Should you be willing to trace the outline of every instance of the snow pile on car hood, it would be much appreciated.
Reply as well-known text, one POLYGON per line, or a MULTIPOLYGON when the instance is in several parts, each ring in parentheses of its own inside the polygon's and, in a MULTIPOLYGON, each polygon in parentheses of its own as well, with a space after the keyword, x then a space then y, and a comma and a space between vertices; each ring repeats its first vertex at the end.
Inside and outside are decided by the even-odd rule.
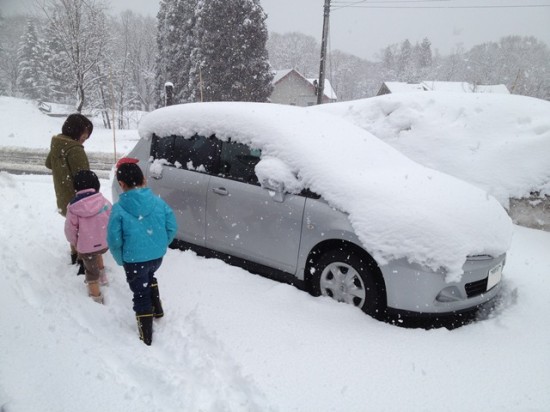
POLYGON ((476 185, 496 197, 503 206, 508 207, 508 199, 527 197, 534 191, 550 196, 550 102, 534 98, 516 95, 468 93, 416 92, 412 93, 398 93, 353 101, 319 106, 309 109, 339 115, 368 131, 400 151, 410 158, 424 165, 444 172, 476 185))
POLYGON ((460 277, 467 255, 489 254, 499 255, 507 251, 511 242, 512 224, 505 211, 494 198, 483 191, 455 178, 417 164, 361 128, 332 115, 315 113, 296 107, 256 103, 197 103, 173 106, 157 110, 146 116, 140 124, 139 133, 144 138, 151 138, 153 133, 161 137, 173 135, 191 136, 197 133, 204 136, 216 135, 220 139, 230 138, 262 150, 262 158, 277 158, 283 161, 290 170, 297 172, 302 184, 322 196, 334 207, 349 214, 350 222, 364 246, 382 266, 389 259, 405 258, 436 270, 442 268, 447 270, 449 282, 460 277))

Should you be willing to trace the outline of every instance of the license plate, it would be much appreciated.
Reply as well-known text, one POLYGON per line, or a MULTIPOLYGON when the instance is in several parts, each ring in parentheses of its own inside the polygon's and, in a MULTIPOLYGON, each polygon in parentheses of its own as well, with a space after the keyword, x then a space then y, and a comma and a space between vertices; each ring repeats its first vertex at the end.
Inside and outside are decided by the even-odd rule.
POLYGON ((502 271, 503 267, 502 263, 501 263, 490 270, 488 275, 487 290, 488 291, 498 284, 501 281, 502 277, 502 271))

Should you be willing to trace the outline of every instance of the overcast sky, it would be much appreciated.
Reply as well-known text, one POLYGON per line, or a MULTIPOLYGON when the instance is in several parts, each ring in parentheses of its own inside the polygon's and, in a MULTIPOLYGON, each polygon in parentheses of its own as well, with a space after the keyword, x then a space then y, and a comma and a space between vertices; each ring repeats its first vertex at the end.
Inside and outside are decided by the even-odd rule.
MULTIPOLYGON (((330 39, 330 48, 345 51, 373 61, 381 50, 388 45, 401 42, 407 38, 414 44, 426 37, 432 42, 432 48, 445 55, 461 44, 465 49, 487 41, 498 41, 501 37, 514 34, 523 35, 532 35, 550 46, 550 0, 402 0, 332 0, 330 39), (531 7, 542 5, 547 7, 531 7)), ((267 24, 269 32, 285 33, 295 31, 313 36, 320 42, 322 28, 324 0, 259 0, 268 15, 267 24)), ((159 0, 107 0, 115 13, 128 8, 136 12, 155 16, 159 6, 159 0)), ((0 0, 2 14, 11 14, 15 12, 28 10, 34 0, 0 0)))

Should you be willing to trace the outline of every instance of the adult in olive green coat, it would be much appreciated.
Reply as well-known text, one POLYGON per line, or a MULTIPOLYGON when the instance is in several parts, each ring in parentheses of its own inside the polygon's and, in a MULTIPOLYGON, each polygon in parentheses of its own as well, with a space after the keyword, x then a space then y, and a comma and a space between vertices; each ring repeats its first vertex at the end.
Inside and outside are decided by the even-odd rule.
POLYGON ((45 163, 46 167, 52 170, 53 182, 56 195, 58 211, 62 216, 66 216, 67 206, 76 194, 73 185, 73 179, 77 172, 90 169, 88 158, 84 150, 83 144, 90 136, 93 130, 93 126, 90 120, 83 115, 76 113, 68 116, 62 127, 62 134, 57 135, 52 137, 51 141, 50 150, 45 163))

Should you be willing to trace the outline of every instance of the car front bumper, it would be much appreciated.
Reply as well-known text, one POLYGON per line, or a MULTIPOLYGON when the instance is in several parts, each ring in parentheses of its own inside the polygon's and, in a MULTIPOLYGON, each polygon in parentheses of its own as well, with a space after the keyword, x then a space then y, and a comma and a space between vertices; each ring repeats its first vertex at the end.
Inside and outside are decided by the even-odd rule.
POLYGON ((387 296, 387 305, 389 310, 409 312, 420 314, 450 314, 474 309, 488 302, 498 295, 501 285, 500 274, 505 262, 506 254, 497 257, 483 256, 468 258, 463 267, 463 273, 459 282, 446 282, 444 271, 434 271, 416 264, 411 264, 405 259, 396 260, 381 268, 386 286, 387 296))

